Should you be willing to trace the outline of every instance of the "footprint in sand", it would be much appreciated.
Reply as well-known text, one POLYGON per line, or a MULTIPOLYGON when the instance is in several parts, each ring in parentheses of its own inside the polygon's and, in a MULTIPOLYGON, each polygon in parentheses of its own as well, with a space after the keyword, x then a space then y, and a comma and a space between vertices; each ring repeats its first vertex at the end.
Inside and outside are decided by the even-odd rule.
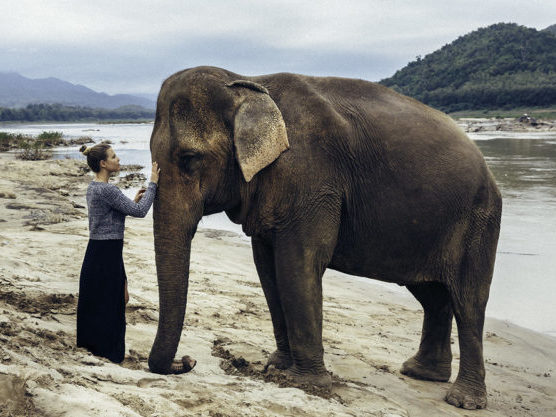
POLYGON ((512 345, 512 342, 511 342, 503 337, 497 335, 496 333, 492 332, 486 332, 486 337, 487 341, 497 344, 512 345))
POLYGON ((161 378, 143 378, 137 381, 137 386, 141 388, 150 387, 154 387, 158 386, 160 387, 164 385, 161 383, 165 383, 167 382, 165 379, 161 378))

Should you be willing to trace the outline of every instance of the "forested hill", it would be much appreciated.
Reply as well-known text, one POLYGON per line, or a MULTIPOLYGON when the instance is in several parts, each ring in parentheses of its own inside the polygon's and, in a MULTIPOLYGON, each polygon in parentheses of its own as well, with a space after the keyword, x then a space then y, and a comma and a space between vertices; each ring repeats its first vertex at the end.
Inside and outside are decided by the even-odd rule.
POLYGON ((489 109, 512 108, 526 106, 547 106, 556 105, 556 34, 549 30, 540 31, 515 24, 499 23, 470 33, 432 53, 411 63, 380 83, 432 106, 448 112, 469 109, 489 109))
POLYGON ((549 31, 555 34, 556 34, 556 24, 552 25, 544 29, 544 31, 549 31))

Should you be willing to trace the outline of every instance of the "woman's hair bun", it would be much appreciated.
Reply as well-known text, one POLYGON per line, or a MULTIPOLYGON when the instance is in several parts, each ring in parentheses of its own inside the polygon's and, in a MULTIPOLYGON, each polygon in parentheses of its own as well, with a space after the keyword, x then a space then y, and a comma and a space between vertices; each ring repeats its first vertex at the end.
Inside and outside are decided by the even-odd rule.
POLYGON ((79 151, 84 155, 87 155, 89 152, 89 150, 85 144, 84 144, 80 147, 79 151))

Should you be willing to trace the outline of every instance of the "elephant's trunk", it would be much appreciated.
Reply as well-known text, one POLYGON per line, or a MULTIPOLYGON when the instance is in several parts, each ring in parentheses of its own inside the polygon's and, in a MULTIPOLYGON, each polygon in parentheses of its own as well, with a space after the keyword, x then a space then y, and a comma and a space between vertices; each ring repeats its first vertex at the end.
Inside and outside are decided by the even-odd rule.
POLYGON ((151 371, 157 373, 166 374, 170 372, 172 363, 177 350, 185 315, 188 288, 191 242, 197 223, 197 218, 194 224, 187 224, 186 218, 197 217, 195 216, 185 216, 183 206, 179 209, 169 200, 164 201, 160 191, 155 201, 153 217, 154 221, 154 237, 159 295, 159 319, 156 337, 150 353, 148 364, 151 371))

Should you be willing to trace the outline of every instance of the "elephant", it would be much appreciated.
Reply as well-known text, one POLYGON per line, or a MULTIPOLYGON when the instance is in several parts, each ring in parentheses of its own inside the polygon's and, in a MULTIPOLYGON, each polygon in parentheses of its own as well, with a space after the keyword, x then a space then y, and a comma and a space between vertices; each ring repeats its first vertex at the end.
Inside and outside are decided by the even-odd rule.
POLYGON ((202 66, 181 71, 167 78, 160 88, 150 145, 152 160, 159 163, 161 174, 153 211, 153 228, 160 307, 157 332, 148 361, 151 372, 169 374, 183 327, 187 297, 191 243, 201 217, 222 211, 250 237, 254 261, 272 321, 276 347, 267 362, 301 382, 326 387, 332 382, 323 360, 322 323, 322 277, 326 268, 406 286, 423 307, 424 315, 420 345, 415 355, 402 364, 401 373, 415 378, 436 381, 448 381, 451 375, 451 327, 455 315, 461 355, 458 375, 444 398, 450 405, 472 409, 487 406, 482 340, 485 311, 493 272, 500 225, 503 199, 479 149, 447 115, 374 82, 336 77, 317 77, 288 73, 246 77, 221 68, 202 66))

